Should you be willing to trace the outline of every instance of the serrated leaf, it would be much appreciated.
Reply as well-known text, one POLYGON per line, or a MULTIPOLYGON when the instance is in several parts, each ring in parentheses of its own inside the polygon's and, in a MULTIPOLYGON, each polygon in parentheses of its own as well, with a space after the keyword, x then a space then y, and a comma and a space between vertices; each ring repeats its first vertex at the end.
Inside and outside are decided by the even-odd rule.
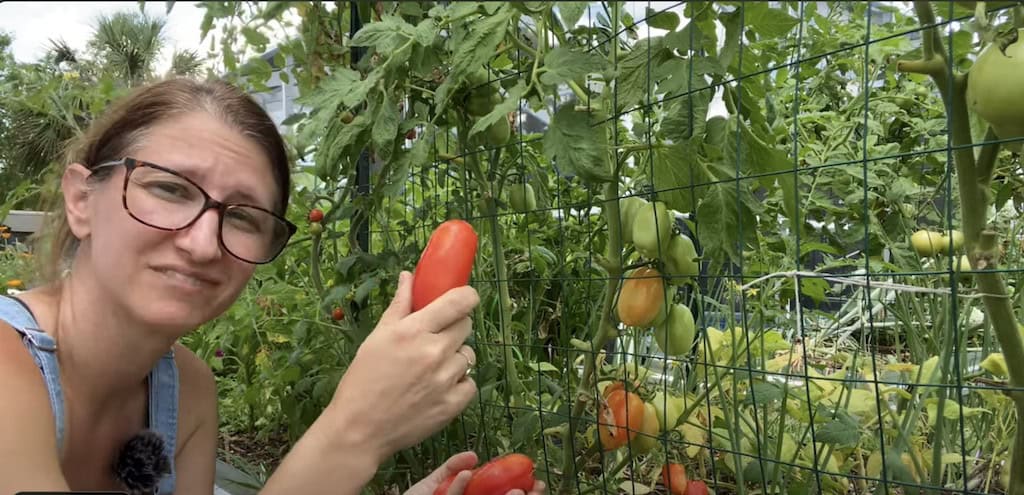
POLYGON ((365 304, 370 292, 377 288, 379 286, 380 280, 378 277, 374 276, 369 278, 357 287, 354 295, 353 300, 360 304, 365 304))
POLYGON ((684 55, 691 51, 695 51, 700 49, 702 42, 703 36, 700 29, 696 24, 691 22, 685 26, 682 30, 669 33, 664 36, 664 43, 667 48, 677 50, 684 55))
POLYGON ((837 446, 854 446, 859 442, 860 436, 859 425, 847 415, 841 415, 835 419, 815 428, 815 438, 819 441, 837 446))
POLYGON ((752 200, 748 191, 737 192, 735 183, 717 183, 710 186, 704 191, 697 191, 703 194, 697 213, 698 222, 706 227, 698 227, 698 233, 701 244, 705 247, 705 252, 713 255, 723 251, 731 262, 738 263, 741 257, 740 250, 743 243, 738 237, 742 225, 744 235, 750 237, 757 221, 749 204, 752 200), (745 194, 741 199, 740 193, 745 194))
POLYGON ((674 31, 678 26, 680 22, 679 16, 674 12, 667 10, 659 12, 656 11, 650 7, 646 8, 647 23, 652 27, 669 31, 674 31))
POLYGON ((687 140, 694 136, 701 136, 705 131, 708 112, 712 96, 711 91, 700 91, 681 97, 675 98, 665 105, 665 111, 662 118, 661 128, 665 138, 677 142, 687 140))
POLYGON ((425 133, 418 139, 410 150, 401 152, 393 162, 395 166, 389 169, 389 174, 386 180, 380 187, 380 193, 386 197, 398 194, 406 186, 410 171, 428 162, 431 143, 434 139, 434 128, 428 127, 425 133))
POLYGON ((485 131, 488 127, 501 119, 507 119, 508 113, 514 111, 519 107, 520 99, 524 90, 526 89, 524 84, 521 80, 516 86, 512 88, 502 102, 496 106, 491 112, 477 120, 467 135, 471 137, 480 132, 485 131))
POLYGON ((780 38, 786 35, 798 24, 799 20, 788 14, 781 8, 769 6, 767 2, 750 2, 745 4, 744 21, 746 25, 757 33, 760 39, 780 38))
POLYGON ((436 21, 431 18, 424 19, 415 27, 413 35, 417 43, 423 46, 431 46, 434 40, 437 36, 438 31, 436 21))
POLYGON ((379 53, 391 53, 413 36, 414 28, 400 17, 389 15, 383 15, 380 21, 366 24, 354 35, 350 42, 351 46, 365 47, 374 46, 379 53))
POLYGON ((444 106, 456 85, 464 81, 467 75, 487 62, 495 53, 499 44, 504 40, 508 23, 514 12, 503 2, 495 13, 478 21, 470 21, 473 27, 468 36, 464 38, 454 50, 452 57, 452 67, 445 81, 437 90, 435 94, 435 102, 440 106, 444 106))
POLYGON ((545 55, 544 60, 545 71, 540 77, 540 81, 546 85, 556 85, 561 83, 578 79, 588 74, 601 72, 606 68, 607 64, 604 58, 594 52, 579 50, 574 50, 566 46, 560 46, 545 55))
POLYGON ((759 382, 753 382, 751 389, 747 394, 743 401, 744 405, 762 405, 776 401, 781 400, 784 394, 782 388, 778 385, 773 383, 759 382))
POLYGON ((398 132, 399 118, 399 111, 396 103, 391 101, 388 92, 382 89, 381 92, 382 98, 374 122, 371 135, 374 145, 379 149, 390 148, 398 132))
POLYGON ((541 429, 539 414, 532 411, 520 415, 513 420, 511 441, 512 445, 520 445, 525 443, 534 439, 536 432, 541 429))
POLYGON ((582 17, 590 2, 582 2, 574 1, 572 2, 559 2, 555 5, 558 10, 566 29, 572 30, 582 17))
POLYGON ((265 47, 270 41, 268 37, 251 26, 242 26, 241 32, 247 43, 256 47, 265 47))
POLYGON ((615 180, 607 160, 608 138, 605 123, 593 124, 592 121, 604 121, 585 111, 575 111, 572 102, 561 107, 555 114, 543 139, 544 152, 548 159, 555 161, 555 165, 566 172, 574 173, 585 181, 596 182, 606 182, 615 180))

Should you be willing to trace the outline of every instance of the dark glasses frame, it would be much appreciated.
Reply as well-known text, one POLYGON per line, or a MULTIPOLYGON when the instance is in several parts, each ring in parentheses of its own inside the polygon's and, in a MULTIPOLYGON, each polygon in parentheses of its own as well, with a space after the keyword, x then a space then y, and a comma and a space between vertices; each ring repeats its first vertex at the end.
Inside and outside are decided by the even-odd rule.
POLYGON ((135 220, 144 225, 159 230, 172 232, 184 230, 190 227, 209 209, 215 209, 218 213, 218 241, 222 249, 233 257, 247 263, 259 265, 269 263, 278 257, 287 245, 288 241, 297 231, 296 225, 275 212, 260 206, 242 203, 229 203, 216 200, 211 196, 199 185, 179 172, 160 165, 127 157, 102 163, 90 168, 90 177, 99 169, 115 166, 124 166, 126 171, 122 187, 122 205, 125 211, 135 220), (139 168, 152 168, 175 176, 185 181, 194 187, 202 194, 204 199, 203 204, 193 219, 182 226, 177 228, 170 228, 154 225, 139 218, 129 209, 127 202, 127 190, 132 172, 139 168), (225 245, 223 237, 223 224, 226 211, 232 207, 243 207, 255 209, 269 214, 283 223, 286 227, 288 233, 276 250, 265 260, 250 260, 239 256, 233 252, 225 245))

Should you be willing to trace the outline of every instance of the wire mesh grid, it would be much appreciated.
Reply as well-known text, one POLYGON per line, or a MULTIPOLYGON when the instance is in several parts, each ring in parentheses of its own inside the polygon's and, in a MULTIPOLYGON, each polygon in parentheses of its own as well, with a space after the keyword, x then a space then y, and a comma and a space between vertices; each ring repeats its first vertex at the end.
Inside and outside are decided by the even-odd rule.
MULTIPOLYGON (((984 122, 956 107, 959 79, 920 71, 917 60, 940 60, 951 73, 971 67, 980 36, 968 31, 981 13, 950 3, 860 2, 571 2, 555 8, 559 22, 577 18, 557 36, 534 18, 519 24, 500 67, 491 59, 484 87, 516 102, 510 141, 494 144, 467 136, 474 121, 427 131, 432 165, 415 171, 375 224, 373 246, 424 245, 435 225, 447 218, 467 218, 481 236, 473 282, 483 302, 474 316, 478 398, 444 433, 405 454, 436 461, 470 448, 484 459, 518 450, 536 460, 536 476, 557 493, 666 493, 671 483, 662 468, 676 463, 715 493, 999 493, 1006 489, 1017 419, 1009 376, 993 311, 1017 311, 1019 203, 1011 192, 1020 164, 1011 139, 986 135, 984 122), (531 106, 518 83, 538 83, 538 51, 548 50, 543 71, 558 73, 550 64, 554 47, 568 47, 572 57, 557 60, 589 75, 560 81, 558 96, 531 106), (965 153, 987 170, 961 181, 965 153), (926 248, 910 242, 916 231, 935 232, 926 248), (962 189, 982 182, 986 203, 962 189), (967 235, 966 249, 953 231, 967 235)), ((984 12, 989 22, 1023 22, 1011 1, 984 12)))

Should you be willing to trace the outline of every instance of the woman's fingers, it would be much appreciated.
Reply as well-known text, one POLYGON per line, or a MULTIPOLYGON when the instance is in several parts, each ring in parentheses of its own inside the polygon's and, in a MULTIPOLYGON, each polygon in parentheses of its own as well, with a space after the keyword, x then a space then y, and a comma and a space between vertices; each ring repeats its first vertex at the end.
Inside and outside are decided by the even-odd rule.
POLYGON ((445 363, 442 369, 441 374, 442 378, 447 379, 447 383, 454 383, 463 380, 469 376, 470 372, 476 365, 476 355, 472 348, 466 345, 462 345, 445 363))

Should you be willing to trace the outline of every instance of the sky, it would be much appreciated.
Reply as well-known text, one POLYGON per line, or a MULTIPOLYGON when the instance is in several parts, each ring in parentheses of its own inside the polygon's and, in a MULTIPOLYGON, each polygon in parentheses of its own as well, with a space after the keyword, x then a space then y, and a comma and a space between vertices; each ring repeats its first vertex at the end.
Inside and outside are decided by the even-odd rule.
MULTIPOLYGON (((14 36, 12 51, 18 62, 33 62, 45 53, 51 39, 64 39, 72 48, 83 49, 87 40, 91 37, 94 21, 99 15, 128 10, 138 11, 139 3, 134 1, 104 2, 91 1, 81 2, 5 1, 0 3, 0 30, 14 36)), ((196 2, 176 1, 170 14, 166 15, 166 2, 148 1, 145 5, 145 11, 152 16, 166 18, 167 46, 157 70, 166 69, 169 58, 174 49, 193 49, 204 55, 210 39, 201 44, 199 27, 205 12, 196 2)))

